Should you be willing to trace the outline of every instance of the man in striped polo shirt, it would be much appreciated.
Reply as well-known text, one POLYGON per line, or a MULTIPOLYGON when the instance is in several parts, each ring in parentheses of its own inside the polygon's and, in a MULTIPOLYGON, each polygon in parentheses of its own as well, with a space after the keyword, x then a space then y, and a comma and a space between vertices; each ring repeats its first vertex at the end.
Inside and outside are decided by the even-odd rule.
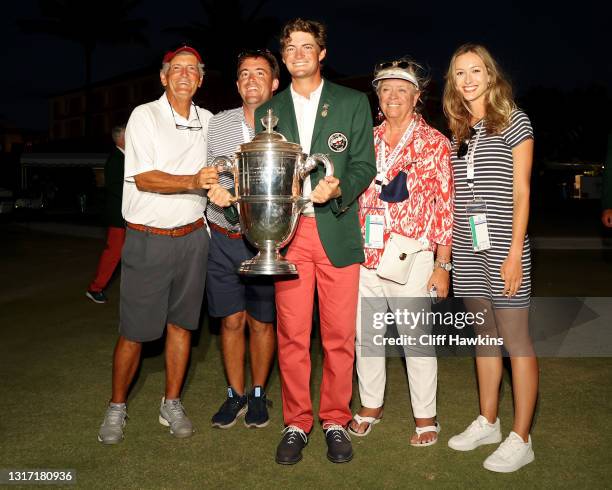
MULTIPOLYGON (((275 317, 274 286, 270 278, 248 279, 238 274, 237 269, 241 262, 254 256, 256 252, 242 236, 235 207, 229 207, 230 193, 225 189, 234 189, 232 174, 222 172, 219 177, 220 185, 210 191, 206 214, 211 230, 211 240, 207 276, 207 294, 209 314, 214 317, 221 317, 221 341, 224 365, 228 381, 227 398, 218 411, 212 418, 212 426, 222 428, 228 428, 234 425, 240 416, 245 415, 244 423, 248 427, 265 427, 269 422, 266 396, 263 388, 272 364, 275 348, 275 336, 273 325, 275 317), (249 347, 252 389, 248 394, 245 390, 245 328, 249 328, 249 347), (226 205, 225 210, 216 204, 226 205)), ((279 67, 276 58, 267 50, 250 50, 239 54, 237 65, 237 88, 243 102, 242 107, 220 112, 211 119, 208 130, 208 165, 217 156, 232 156, 240 144, 250 141, 255 135, 254 113, 256 108, 271 98, 279 83, 279 67)))

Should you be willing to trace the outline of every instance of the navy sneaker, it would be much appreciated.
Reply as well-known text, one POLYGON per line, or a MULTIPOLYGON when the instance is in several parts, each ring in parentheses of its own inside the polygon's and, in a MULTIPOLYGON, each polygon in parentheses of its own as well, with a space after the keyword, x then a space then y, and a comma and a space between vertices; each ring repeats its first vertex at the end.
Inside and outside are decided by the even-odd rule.
POLYGON ((228 396, 226 400, 222 405, 219 410, 212 418, 212 426, 224 429, 230 428, 235 424, 238 418, 247 412, 247 395, 240 395, 230 386, 228 389, 228 396))
POLYGON ((259 386, 255 386, 249 394, 248 397, 248 410, 245 416, 244 424, 250 428, 262 428, 267 426, 270 422, 269 418, 268 409, 269 402, 266 397, 263 387, 259 386))
POLYGON ((103 291, 93 291, 89 290, 86 292, 86 296, 94 302, 99 304, 103 304, 107 302, 108 301, 106 296, 103 291))

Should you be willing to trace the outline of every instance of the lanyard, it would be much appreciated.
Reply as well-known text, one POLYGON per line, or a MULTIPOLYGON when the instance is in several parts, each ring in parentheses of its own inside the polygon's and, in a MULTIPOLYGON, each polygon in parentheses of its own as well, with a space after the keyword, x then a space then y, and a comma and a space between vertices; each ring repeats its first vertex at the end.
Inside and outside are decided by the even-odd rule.
MULTIPOLYGON (((418 121, 418 116, 415 116, 410 124, 405 131, 401 139, 387 158, 384 158, 384 141, 382 137, 380 138, 377 157, 377 172, 378 172, 375 183, 376 185, 376 192, 379 193, 384 182, 386 182, 386 174, 388 170, 395 161, 400 153, 411 138, 418 121)), ((388 202, 383 201, 384 205, 385 221, 385 228, 387 231, 391 229, 391 220, 388 202)))
POLYGON ((468 186, 472 192, 474 199, 475 199, 474 189, 475 159, 475 152, 478 144, 480 133, 480 128, 478 128, 472 145, 470 141, 466 159, 467 175, 466 174, 468 186))
POLYGON ((397 158, 400 152, 405 146, 411 137, 416 126, 418 116, 415 116, 410 124, 405 131, 401 139, 387 158, 384 158, 384 142, 383 137, 380 138, 377 159, 377 180, 381 181, 380 186, 385 175, 388 170, 397 158))
POLYGON ((243 142, 246 143, 251 141, 251 137, 250 135, 249 128, 244 120, 242 121, 241 122, 243 138, 243 142))
MULTIPOLYGON (((243 138, 243 143, 247 143, 251 141, 251 135, 250 137, 249 127, 243 119, 241 122, 241 127, 243 138)), ((240 207, 238 206, 234 206, 234 210, 235 208, 239 215, 240 213, 240 207)))

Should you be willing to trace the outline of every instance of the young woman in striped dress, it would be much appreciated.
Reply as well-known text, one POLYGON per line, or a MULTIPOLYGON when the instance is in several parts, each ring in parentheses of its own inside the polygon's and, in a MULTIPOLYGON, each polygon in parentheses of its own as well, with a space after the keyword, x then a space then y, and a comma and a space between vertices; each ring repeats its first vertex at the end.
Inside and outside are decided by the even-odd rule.
MULTIPOLYGON (((510 434, 484 462, 484 468, 502 473, 514 471, 534 460, 530 431, 538 392, 538 367, 528 330, 528 319, 530 295, 530 248, 526 233, 529 212, 530 179, 533 151, 533 131, 527 115, 516 107, 512 97, 512 90, 492 56, 482 45, 466 44, 453 54, 447 74, 443 100, 444 108, 453 137, 452 163, 455 183, 455 204, 452 251, 453 259, 453 285, 455 296, 463 298, 468 310, 488 311, 486 324, 477 334, 500 337, 511 358, 515 418, 510 434)), ((501 442, 501 430, 498 415, 499 393, 503 368, 500 349, 487 347, 476 351, 476 364, 479 390, 480 414, 465 431, 449 440, 449 447, 462 452, 484 445, 501 442)))

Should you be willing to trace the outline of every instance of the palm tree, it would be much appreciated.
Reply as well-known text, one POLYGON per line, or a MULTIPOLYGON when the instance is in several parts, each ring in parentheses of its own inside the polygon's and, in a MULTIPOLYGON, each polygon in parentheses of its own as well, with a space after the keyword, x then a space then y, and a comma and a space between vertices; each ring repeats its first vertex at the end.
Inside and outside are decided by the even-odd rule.
POLYGON ((133 43, 144 45, 148 44, 142 31, 146 25, 146 21, 142 19, 129 19, 130 12, 141 0, 38 0, 41 17, 34 19, 22 19, 18 21, 21 29, 25 32, 46 34, 78 44, 82 47, 84 59, 85 115, 85 135, 90 136, 91 124, 90 100, 92 76, 92 60, 95 49, 100 43, 115 44, 122 44, 133 43))
POLYGON ((207 67, 219 70, 223 76, 232 79, 235 75, 235 63, 237 54, 244 48, 265 48, 279 31, 279 21, 274 17, 260 15, 261 9, 269 0, 258 0, 250 13, 246 13, 241 0, 199 0, 206 15, 206 22, 192 22, 187 25, 165 29, 169 32, 178 33, 191 41, 196 47, 201 48, 207 67))

